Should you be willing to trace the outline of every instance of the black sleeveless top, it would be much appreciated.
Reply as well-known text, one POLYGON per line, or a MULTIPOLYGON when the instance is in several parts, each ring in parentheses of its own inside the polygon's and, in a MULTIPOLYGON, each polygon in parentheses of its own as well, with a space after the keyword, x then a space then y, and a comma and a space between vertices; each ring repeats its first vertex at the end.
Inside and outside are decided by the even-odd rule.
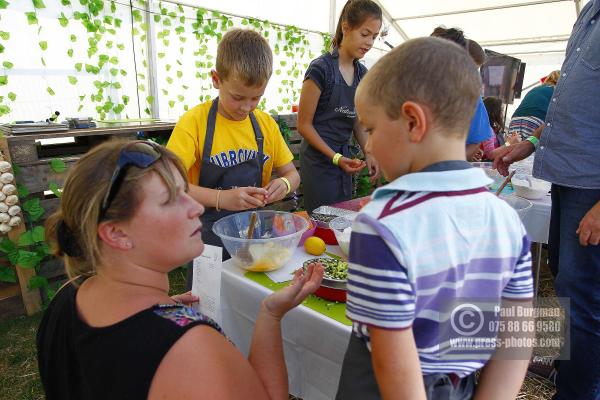
POLYGON ((223 334, 222 330, 215 322, 187 306, 170 304, 154 306, 141 311, 122 321, 110 326, 98 328, 90 327, 79 318, 76 308, 75 297, 78 289, 72 285, 68 285, 58 292, 46 311, 37 333, 38 364, 42 383, 48 400, 59 399, 63 400, 88 399, 146 399, 155 373, 162 359, 174 344, 190 329, 199 325, 209 325, 223 334))

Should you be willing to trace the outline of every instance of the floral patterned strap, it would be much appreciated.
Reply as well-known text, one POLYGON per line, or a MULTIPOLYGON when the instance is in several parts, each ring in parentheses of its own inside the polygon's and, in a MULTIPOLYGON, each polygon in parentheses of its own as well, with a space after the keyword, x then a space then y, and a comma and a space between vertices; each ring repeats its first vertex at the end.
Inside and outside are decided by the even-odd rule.
POLYGON ((194 322, 201 322, 212 327, 224 336, 226 336, 222 329, 215 321, 192 308, 184 305, 164 304, 155 305, 153 312, 157 315, 173 322, 180 327, 185 327, 194 322))

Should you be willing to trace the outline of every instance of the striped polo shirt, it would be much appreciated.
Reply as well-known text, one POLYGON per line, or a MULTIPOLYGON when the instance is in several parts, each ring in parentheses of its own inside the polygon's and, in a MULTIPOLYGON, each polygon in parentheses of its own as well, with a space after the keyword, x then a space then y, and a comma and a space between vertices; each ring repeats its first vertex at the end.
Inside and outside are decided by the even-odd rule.
POLYGON ((412 326, 423 374, 450 373, 465 376, 482 367, 491 356, 493 349, 452 359, 443 355, 448 351, 449 343, 440 341, 440 333, 449 330, 449 318, 443 317, 448 303, 459 299, 484 298, 499 305, 502 298, 524 300, 533 298, 530 244, 520 218, 512 207, 488 191, 486 186, 492 182, 481 169, 473 168, 465 161, 445 161, 431 166, 419 172, 405 175, 374 192, 370 201, 353 223, 349 259, 347 315, 353 322, 353 333, 365 341, 370 349, 368 325, 388 329, 405 329, 412 326))

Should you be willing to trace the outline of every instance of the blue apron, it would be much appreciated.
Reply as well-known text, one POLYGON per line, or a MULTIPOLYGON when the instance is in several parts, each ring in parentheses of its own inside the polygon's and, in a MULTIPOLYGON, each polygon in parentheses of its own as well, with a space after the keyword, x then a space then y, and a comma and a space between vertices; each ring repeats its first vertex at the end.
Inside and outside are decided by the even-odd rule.
MULTIPOLYGON (((228 167, 222 167, 210 162, 218 108, 218 96, 213 102, 209 111, 201 164, 200 175, 198 184, 205 188, 227 190, 232 188, 249 186, 262 187, 263 155, 263 135, 253 113, 249 114, 257 145, 257 155, 255 159, 250 159, 236 165, 228 167)), ((213 224, 219 219, 236 212, 225 210, 218 211, 213 207, 207 207, 201 218, 202 222, 202 238, 205 243, 223 248, 223 260, 229 259, 230 255, 225 249, 221 240, 212 230, 213 224)), ((193 269, 190 264, 187 269, 186 280, 187 290, 191 290, 193 278, 193 269)))
MULTIPOLYGON (((303 188, 305 209, 310 213, 317 207, 351 199, 352 193, 352 176, 347 174, 337 166, 333 165, 332 160, 314 148, 313 148, 304 138, 301 143, 300 156, 300 171, 303 188)), ((346 157, 351 158, 350 146, 349 142, 352 134, 356 117, 354 98, 357 81, 350 85, 346 83, 339 69, 338 57, 335 52, 333 56, 334 82, 332 93, 325 111, 314 115, 313 120, 313 126, 322 138, 331 148, 334 152, 339 153, 346 157)), ((355 65, 354 80, 358 81, 358 66, 355 65)))
MULTIPOLYGON (((202 155, 199 183, 200 186, 212 189, 228 190, 233 188, 251 186, 262 187, 263 159, 263 136, 261 130, 253 113, 248 114, 253 128, 258 150, 256 158, 247 160, 236 165, 228 167, 222 167, 210 162, 211 152, 215 129, 218 104, 218 97, 213 102, 209 112, 205 140, 202 155)), ((205 212, 201 218, 203 223, 202 232, 202 238, 205 243, 217 246, 223 246, 221 239, 212 232, 212 226, 218 219, 236 212, 224 210, 217 211, 215 207, 207 207, 205 212)))

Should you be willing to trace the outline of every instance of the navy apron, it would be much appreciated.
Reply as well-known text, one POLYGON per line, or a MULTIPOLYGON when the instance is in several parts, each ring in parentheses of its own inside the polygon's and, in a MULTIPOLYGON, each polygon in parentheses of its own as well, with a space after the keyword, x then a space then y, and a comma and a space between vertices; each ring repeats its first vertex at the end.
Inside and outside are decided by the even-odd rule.
MULTIPOLYGON (((218 97, 213 100, 208 116, 206 132, 202 156, 199 180, 198 184, 203 187, 213 189, 227 190, 233 188, 251 186, 262 187, 263 159, 263 136, 261 130, 253 113, 249 114, 258 149, 256 158, 247 160, 236 165, 228 167, 222 167, 210 162, 218 108, 218 97)), ((205 243, 223 248, 223 261, 230 257, 224 248, 221 240, 212 230, 214 222, 228 215, 235 213, 235 211, 222 210, 218 211, 213 207, 206 207, 205 213, 201 216, 202 224, 202 238, 205 243)), ((192 276, 192 268, 188 268, 187 280, 188 288, 191 288, 192 276)))
MULTIPOLYGON (((314 148, 313 148, 304 138, 301 143, 300 158, 300 171, 303 188, 305 209, 310 213, 317 207, 351 199, 352 195, 352 176, 333 164, 332 160, 314 148)), ((352 158, 349 142, 353 131, 356 117, 354 97, 358 80, 358 68, 356 64, 352 86, 346 83, 339 69, 339 64, 337 52, 333 53, 334 85, 326 110, 315 115, 313 119, 313 126, 322 138, 331 148, 335 152, 341 154, 345 157, 352 158)))

